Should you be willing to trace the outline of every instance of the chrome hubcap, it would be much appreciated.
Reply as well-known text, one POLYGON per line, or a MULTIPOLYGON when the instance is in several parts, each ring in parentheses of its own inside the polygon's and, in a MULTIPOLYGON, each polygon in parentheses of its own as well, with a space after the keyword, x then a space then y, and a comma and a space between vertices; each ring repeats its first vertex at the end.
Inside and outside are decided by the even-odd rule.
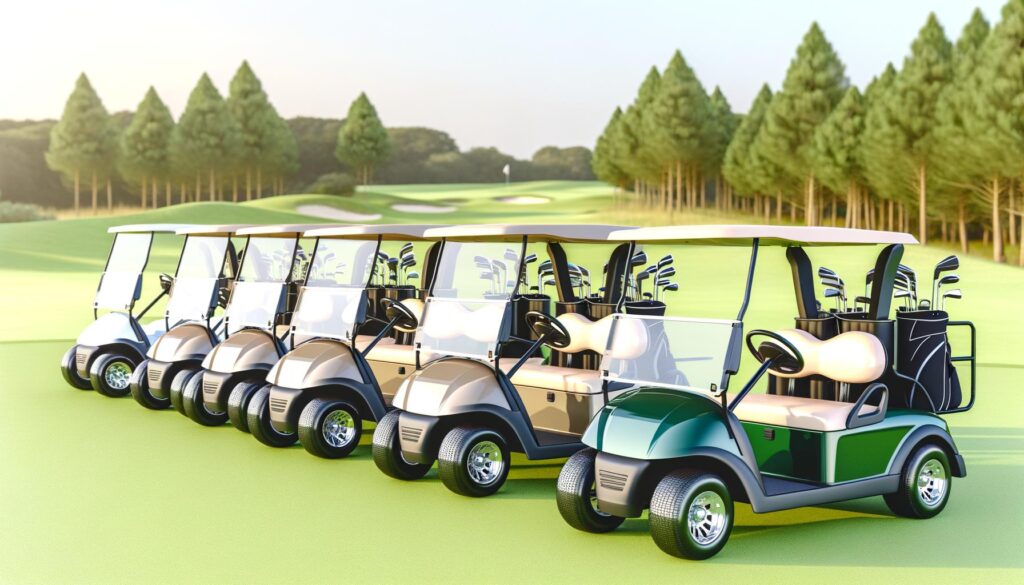
POLYGON ((123 390, 128 388, 132 370, 129 364, 118 361, 109 365, 104 373, 104 379, 107 385, 112 388, 118 390, 123 390))
POLYGON ((701 546, 711 545, 723 534, 726 524, 726 510, 723 499, 715 491, 703 491, 693 499, 687 515, 687 523, 689 532, 694 541, 701 546))
POLYGON ((346 410, 336 410, 328 414, 323 424, 322 433, 324 439, 331 447, 340 448, 346 446, 355 438, 356 431, 353 417, 346 410))
POLYGON ((942 502, 948 487, 948 480, 946 476, 945 469, 939 461, 935 459, 929 459, 920 469, 917 480, 917 486, 920 498, 923 503, 932 508, 942 502))
POLYGON ((502 474, 505 463, 500 449, 497 444, 491 441, 481 441, 473 446, 469 454, 467 465, 467 470, 471 479, 479 485, 488 485, 495 482, 502 474))

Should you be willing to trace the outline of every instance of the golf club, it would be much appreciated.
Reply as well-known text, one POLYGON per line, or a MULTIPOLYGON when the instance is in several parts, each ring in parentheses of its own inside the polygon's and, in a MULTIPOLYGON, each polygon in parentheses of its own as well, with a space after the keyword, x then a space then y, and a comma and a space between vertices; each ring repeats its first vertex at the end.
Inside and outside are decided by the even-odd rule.
POLYGON ((930 302, 931 306, 935 306, 939 283, 939 276, 941 273, 956 270, 959 268, 959 261, 958 257, 954 255, 950 255, 938 262, 935 266, 933 273, 933 288, 930 302))
POLYGON ((962 294, 961 289, 952 289, 947 291, 942 294, 942 299, 940 309, 944 311, 945 301, 947 298, 958 299, 962 299, 962 294))

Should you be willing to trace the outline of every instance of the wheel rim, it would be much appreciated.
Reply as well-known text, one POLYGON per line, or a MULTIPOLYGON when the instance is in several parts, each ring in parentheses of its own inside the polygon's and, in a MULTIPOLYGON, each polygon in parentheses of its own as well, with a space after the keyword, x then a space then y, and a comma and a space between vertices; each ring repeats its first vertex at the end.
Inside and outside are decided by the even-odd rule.
POLYGON ((497 444, 491 441, 481 441, 473 446, 469 453, 467 464, 467 470, 471 479, 479 485, 488 485, 494 483, 502 474, 505 464, 501 450, 497 444))
POLYGON ((124 390, 128 388, 130 383, 130 379, 132 372, 131 366, 127 362, 117 361, 108 365, 104 373, 104 382, 111 388, 117 390, 124 390))
POLYGON ((930 459, 921 466, 918 474, 917 483, 917 487, 920 499, 927 507, 933 507, 941 503, 945 496, 948 486, 948 481, 944 466, 936 459, 930 459))
POLYGON ((353 416, 347 411, 339 409, 329 413, 325 419, 322 430, 322 435, 326 443, 332 447, 339 448, 346 446, 354 439, 356 434, 355 423, 353 416))
POLYGON ((701 546, 709 546, 719 539, 724 532, 727 518, 725 503, 720 495, 712 491, 703 491, 692 500, 687 516, 687 523, 689 532, 693 540, 701 546))

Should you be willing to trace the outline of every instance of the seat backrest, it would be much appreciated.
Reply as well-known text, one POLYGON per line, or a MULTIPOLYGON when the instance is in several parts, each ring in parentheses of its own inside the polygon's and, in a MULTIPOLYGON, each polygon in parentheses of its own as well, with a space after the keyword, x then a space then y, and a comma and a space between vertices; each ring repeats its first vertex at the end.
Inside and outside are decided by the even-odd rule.
POLYGON ((794 345, 804 359, 804 368, 796 374, 788 374, 771 370, 773 375, 783 378, 799 378, 815 375, 819 375, 843 383, 865 383, 872 382, 880 378, 887 367, 885 351, 879 339, 869 333, 857 331, 846 332, 826 340, 819 340, 808 332, 796 329, 788 329, 775 332, 794 345))
POLYGON ((616 327, 628 327, 630 331, 618 331, 612 348, 607 346, 614 315, 609 315, 596 321, 591 321, 584 316, 576 313, 565 313, 557 318, 566 328, 570 337, 570 345, 558 351, 566 353, 575 353, 588 350, 603 354, 608 350, 610 356, 621 359, 633 359, 647 350, 648 342, 647 330, 641 323, 630 321, 621 321, 616 327))

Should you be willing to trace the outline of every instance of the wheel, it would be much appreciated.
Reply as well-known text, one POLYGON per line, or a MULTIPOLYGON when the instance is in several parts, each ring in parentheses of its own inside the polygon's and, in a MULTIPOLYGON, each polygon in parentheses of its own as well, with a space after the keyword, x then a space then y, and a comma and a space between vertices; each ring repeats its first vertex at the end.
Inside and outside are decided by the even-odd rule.
POLYGON ((235 385, 229 395, 227 416, 231 424, 237 429, 244 432, 249 432, 247 413, 248 407, 253 396, 265 383, 261 382, 243 381, 235 385))
POLYGON ((411 463, 404 458, 401 451, 399 437, 399 411, 391 411, 378 422, 373 436, 372 447, 373 460, 378 468, 387 475, 393 478, 403 480, 412 480, 419 479, 426 475, 433 463, 411 463))
POLYGON ((116 354, 102 354, 94 360, 90 368, 90 379, 92 387, 99 393, 108 397, 125 397, 131 393, 130 380, 135 367, 134 363, 124 356, 116 354))
POLYGON ((490 495, 498 491, 507 478, 511 461, 507 444, 497 432, 481 428, 459 426, 454 428, 446 435, 441 444, 438 457, 439 475, 446 487, 458 494, 473 497, 481 497, 490 495))
POLYGON ((948 456, 943 449, 935 445, 925 445, 918 448, 906 462, 902 471, 898 491, 884 496, 885 502, 894 514, 908 518, 921 519, 931 518, 942 511, 949 499, 952 478, 948 456))
POLYGON ((78 346, 74 345, 62 357, 60 366, 63 377, 68 384, 74 388, 82 390, 92 390, 91 381, 80 376, 77 370, 76 357, 78 346))
POLYGON ((362 421, 356 408, 347 402, 334 400, 314 399, 302 411, 298 427, 298 438, 305 449, 310 453, 319 457, 331 459, 346 457, 358 446, 362 429, 362 421))
POLYGON ((169 403, 179 413, 185 415, 184 406, 182 399, 182 394, 185 387, 191 379, 199 373, 198 369, 185 368, 175 374, 169 386, 169 403))
POLYGON ((269 404, 270 385, 261 388, 255 392, 250 401, 247 411, 247 422, 250 433, 260 442, 270 447, 286 447, 295 443, 297 439, 296 433, 281 433, 274 429, 271 423, 269 404))
POLYGON ((203 391, 203 375, 201 371, 189 380, 182 392, 182 402, 185 415, 194 421, 205 426, 219 426, 227 422, 227 413, 210 409, 204 402, 203 391))
POLYGON ((652 538, 663 551, 674 556, 695 560, 707 559, 716 554, 724 547, 730 535, 734 520, 733 502, 726 485, 717 475, 694 469, 684 469, 669 473, 658 484, 653 493, 650 508, 649 521, 652 538))
POLYGON ((600 533, 612 531, 622 524, 625 518, 602 513, 597 508, 595 470, 596 450, 587 447, 571 456, 562 468, 558 477, 556 499, 559 512, 565 521, 572 527, 582 531, 600 533))
POLYGON ((152 410, 162 410, 170 407, 170 400, 165 398, 160 398, 153 395, 150 390, 148 376, 148 360, 144 360, 133 372, 129 384, 132 397, 141 405, 152 410))

